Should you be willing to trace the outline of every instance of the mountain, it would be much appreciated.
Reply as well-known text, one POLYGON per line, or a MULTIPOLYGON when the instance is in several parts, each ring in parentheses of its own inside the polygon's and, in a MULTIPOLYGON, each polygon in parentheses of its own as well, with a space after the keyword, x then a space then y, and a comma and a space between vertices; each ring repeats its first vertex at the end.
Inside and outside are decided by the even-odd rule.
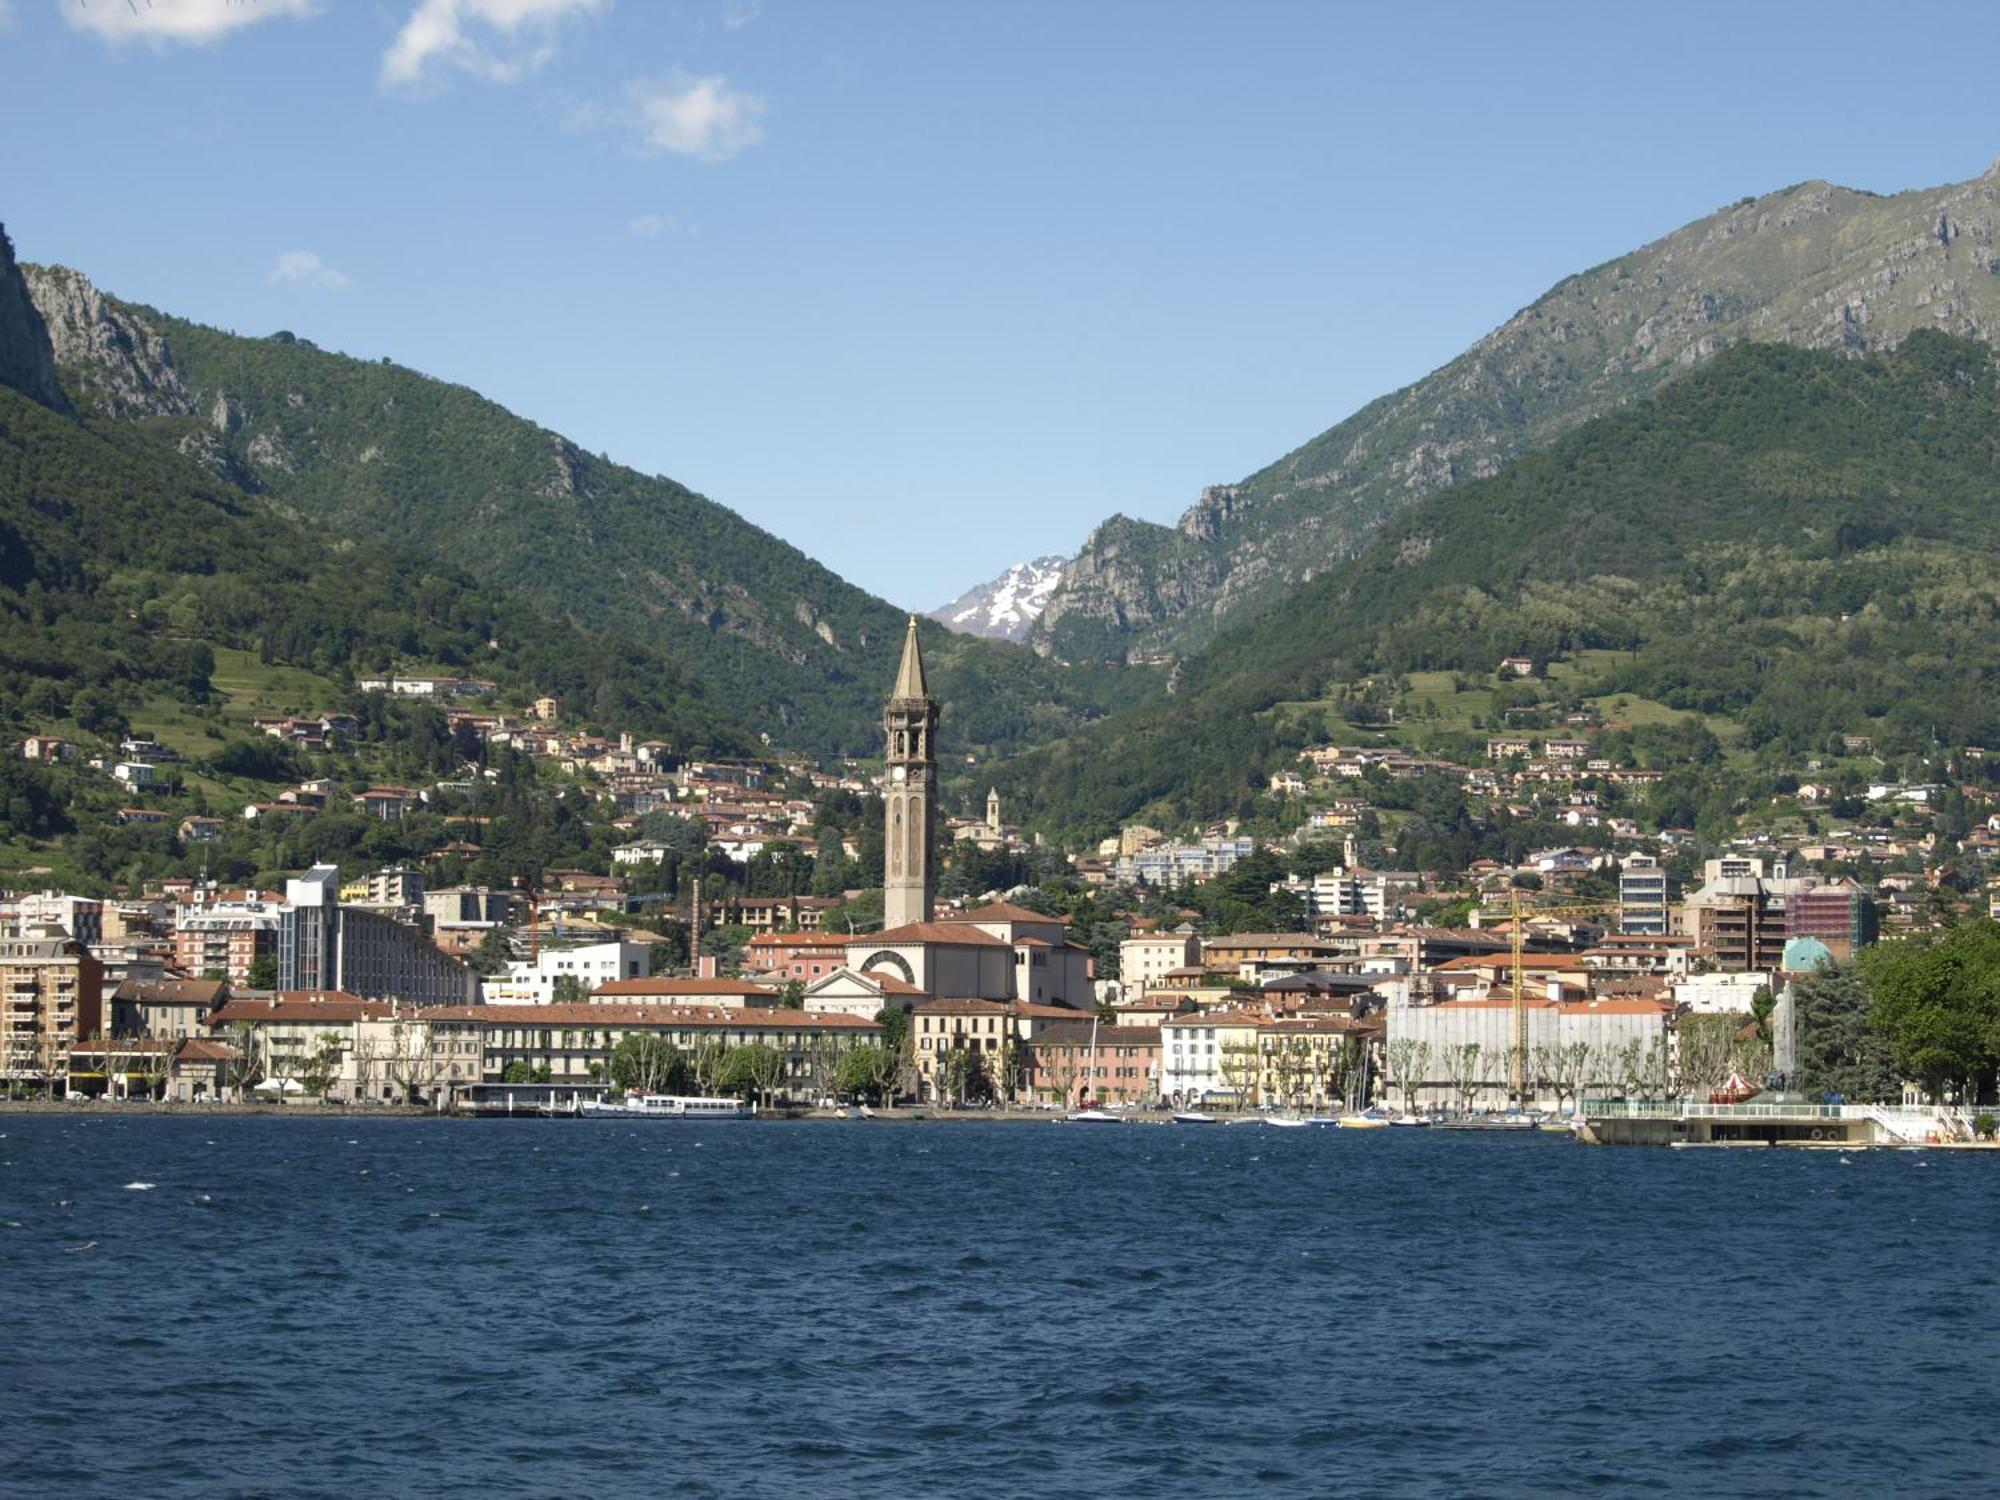
MULTIPOLYGON (((700 680, 721 708, 777 743, 823 753, 869 753, 880 748, 880 700, 894 675, 905 616, 729 510, 673 482, 612 463, 476 394, 392 363, 333 354, 287 331, 252 339, 195 324, 104 294, 74 269, 24 267, 67 394, 96 420, 135 425, 235 486, 269 498, 305 522, 410 550, 530 601, 539 612, 635 642, 700 680)), ((1043 661, 1023 649, 927 628, 925 646, 956 749, 983 757, 1056 737, 1155 687, 1153 675, 1043 661)))
POLYGON ((1541 448, 1592 418, 1638 400, 1732 345, 1751 340, 1856 352, 1889 348, 1920 327, 1991 341, 2000 340, 2000 164, 1969 183, 1881 196, 1814 181, 1734 204, 1619 258, 1564 280, 1443 368, 1373 403, 1240 483, 1207 488, 1174 528, 1115 516, 1096 531, 1068 567, 1030 636, 1037 649, 1068 660, 1183 655, 1234 621, 1246 618, 1356 550, 1385 519, 1441 490, 1494 474, 1512 457, 1541 448))
POLYGON ((756 738, 710 699, 699 682, 661 654, 548 616, 517 594, 387 543, 335 536, 232 484, 143 425, 75 414, 61 390, 19 388, 56 342, 29 307, 22 278, 0 231, 0 306, 14 311, 0 334, 0 365, 10 376, 0 393, 0 734, 51 731, 111 737, 143 706, 179 705, 223 735, 217 654, 243 653, 253 677, 299 668, 336 693, 358 675, 409 664, 493 680, 513 704, 553 693, 590 721, 660 734, 680 748, 745 754, 756 738))
POLYGON ((59 385, 50 337, 30 299, 14 255, 12 243, 0 229, 0 384, 19 392, 39 404, 63 413, 69 409, 59 385))
POLYGON ((1893 350, 1860 357, 1767 344, 1739 344, 1631 407, 1599 418, 1491 477, 1439 490, 1378 529, 1353 560, 1328 568, 1275 607, 1232 626, 1178 666, 1171 698, 1124 713, 1007 768, 1000 787, 1041 828, 1094 837, 1133 817, 1174 823, 1248 813, 1267 775, 1309 742, 1350 737, 1391 709, 1411 742, 1477 758, 1484 724, 1424 729, 1441 696, 1487 697, 1500 659, 1517 653, 1564 666, 1555 683, 1519 685, 1556 715, 1587 708, 1611 721, 1642 699, 1656 724, 1683 712, 1716 717, 1738 757, 1780 767, 1839 750, 1843 734, 1867 734, 1889 761, 2000 741, 2000 367, 1988 345, 1920 329, 1893 350))
POLYGON ((1060 577, 1067 560, 1058 554, 1011 565, 999 578, 973 588, 950 603, 928 612, 928 617, 964 634, 1016 642, 1025 638, 1060 577))

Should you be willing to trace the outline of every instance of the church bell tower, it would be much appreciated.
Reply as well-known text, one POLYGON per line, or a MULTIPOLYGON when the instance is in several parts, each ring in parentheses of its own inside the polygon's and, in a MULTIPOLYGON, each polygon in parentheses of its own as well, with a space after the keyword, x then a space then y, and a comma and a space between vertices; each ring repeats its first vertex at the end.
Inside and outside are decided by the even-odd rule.
POLYGON ((927 687, 915 615, 910 618, 899 671, 885 714, 886 752, 884 879, 884 924, 887 929, 932 919, 934 893, 931 863, 936 769, 934 740, 939 710, 927 687))

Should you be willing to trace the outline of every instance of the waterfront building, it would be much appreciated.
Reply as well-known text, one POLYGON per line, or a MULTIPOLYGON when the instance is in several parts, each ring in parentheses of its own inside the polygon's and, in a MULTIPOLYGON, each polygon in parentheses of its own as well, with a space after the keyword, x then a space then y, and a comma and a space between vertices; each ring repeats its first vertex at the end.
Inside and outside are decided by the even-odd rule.
POLYGON ((0 939, 0 1080, 52 1087, 68 1075, 68 1053, 80 1040, 98 1035, 102 1028, 102 967, 83 941, 58 930, 44 929, 33 934, 0 939))
POLYGON ((1049 1025, 1076 1021, 1077 1009, 1015 1000, 971 998, 939 998, 918 1002, 911 1013, 911 1031, 921 1088, 926 1097, 938 1098, 947 1086, 950 1053, 965 1052, 976 1058, 988 1082, 1005 1099, 1018 1093, 1024 1061, 1023 1044, 1030 1043, 1049 1025))
POLYGON ((344 992, 370 999, 396 998, 416 1006, 465 1003, 476 993, 477 977, 464 964, 437 949, 420 930, 368 909, 344 906, 339 899, 337 866, 316 864, 304 877, 287 881, 286 904, 280 916, 278 956, 279 989, 289 991, 344 992))
POLYGON ((127 980, 116 987, 111 998, 111 1034, 116 1037, 151 1037, 177 1040, 192 1037, 206 1037, 209 1032, 209 1016, 226 1002, 230 992, 227 981, 207 979, 127 980))
POLYGON ((1248 1108, 1255 1103, 1262 1062, 1257 1030, 1263 1012, 1236 1007, 1167 1018, 1159 1024, 1162 1049, 1160 1091, 1163 1099, 1177 1108, 1219 1103, 1248 1108))
POLYGON ((1161 1077, 1161 1034, 1158 1026, 1129 1025, 1097 1026, 1089 1021, 1072 1019, 1055 1022, 1041 1029, 1021 1048, 1021 1087, 1036 1100, 1079 1106, 1084 1101, 1150 1106, 1159 1102, 1161 1077))
POLYGON ((509 1067, 517 1064, 560 1084, 607 1080, 618 1043, 633 1035, 656 1035, 689 1056, 702 1046, 738 1047, 760 1043, 777 1049, 783 1060, 783 1075, 775 1091, 783 1099, 808 1100, 830 1092, 839 1057, 852 1047, 879 1043, 882 1030, 873 1020, 850 1015, 759 1006, 640 1003, 597 1000, 532 1008, 475 1005, 426 1012, 422 1018, 430 1036, 434 1088, 451 1097, 475 1082, 501 1082, 509 1067), (469 1072, 475 1055, 479 1074, 469 1072))

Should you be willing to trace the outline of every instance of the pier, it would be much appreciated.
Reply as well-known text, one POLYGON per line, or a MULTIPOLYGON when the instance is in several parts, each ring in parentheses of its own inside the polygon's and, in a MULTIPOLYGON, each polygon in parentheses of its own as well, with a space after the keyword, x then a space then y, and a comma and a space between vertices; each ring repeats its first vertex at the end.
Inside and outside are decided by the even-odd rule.
POLYGON ((1796 1103, 1778 1102, 1711 1103, 1688 1100, 1585 1100, 1579 1112, 1585 1123, 1578 1133, 1584 1143, 1600 1145, 1727 1145, 1880 1147, 1967 1143, 1974 1137, 1967 1112, 1948 1106, 1796 1103))

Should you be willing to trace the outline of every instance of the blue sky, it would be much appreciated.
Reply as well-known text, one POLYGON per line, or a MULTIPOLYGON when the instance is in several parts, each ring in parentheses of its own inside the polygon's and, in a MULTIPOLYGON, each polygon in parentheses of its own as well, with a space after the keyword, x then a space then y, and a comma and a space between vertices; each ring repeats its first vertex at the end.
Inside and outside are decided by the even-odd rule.
POLYGON ((1024 556, 1069 550, 1113 511, 1171 522, 1205 484, 1240 479, 1376 396, 1431 370, 1553 283, 1737 198, 1817 176, 1881 192, 1968 178, 2000 154, 2000 109, 1978 63, 2000 51, 2000 9, 1805 5, 1402 4, 838 3, 768 0, 0 0, 0 213, 24 258, 73 264, 116 293, 249 334, 289 328, 330 348, 396 360, 472 386, 598 452, 699 488, 902 606, 930 607, 1024 556))

